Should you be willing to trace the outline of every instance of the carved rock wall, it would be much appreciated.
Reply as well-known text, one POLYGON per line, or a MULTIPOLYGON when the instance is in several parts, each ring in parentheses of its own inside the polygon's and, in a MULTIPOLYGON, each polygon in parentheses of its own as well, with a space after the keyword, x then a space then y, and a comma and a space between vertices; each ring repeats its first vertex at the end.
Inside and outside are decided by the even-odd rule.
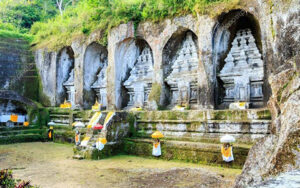
MULTIPOLYGON (((198 65, 196 73, 198 81, 196 85, 198 92, 196 109, 209 108, 218 108, 218 99, 224 90, 223 86, 218 84, 217 74, 220 72, 224 65, 223 61, 228 53, 237 30, 249 26, 253 34, 260 53, 265 64, 263 90, 266 94, 263 100, 265 104, 268 99, 271 91, 269 83, 266 81, 271 72, 275 70, 276 65, 280 63, 279 58, 273 58, 274 54, 278 54, 278 52, 274 52, 274 37, 272 33, 279 33, 280 28, 276 28, 274 23, 279 17, 270 14, 272 7, 270 3, 260 0, 245 3, 242 10, 233 10, 222 14, 214 19, 204 15, 198 15, 194 17, 190 15, 165 20, 158 23, 145 22, 140 24, 135 32, 133 22, 119 25, 111 30, 108 37, 107 57, 108 61, 107 74, 107 103, 109 109, 123 109, 128 103, 129 97, 128 92, 128 88, 124 87, 124 83, 129 77, 132 69, 143 48, 138 41, 143 41, 150 46, 153 56, 153 71, 152 82, 153 84, 162 86, 160 97, 160 103, 153 106, 164 106, 164 99, 168 97, 165 88, 163 87, 165 79, 163 67, 164 67, 164 49, 170 39, 174 36, 182 34, 189 30, 194 33, 197 39, 196 43, 198 58, 198 65)), ((84 89, 85 85, 89 85, 89 79, 84 79, 84 55, 89 44, 101 38, 101 34, 95 31, 90 37, 75 40, 71 45, 74 52, 74 82, 76 91, 75 96, 76 104, 82 107, 87 100, 84 96, 84 89)), ((40 66, 40 70, 44 75, 56 74, 51 69, 51 73, 44 71, 47 67, 40 66)), ((42 76, 44 90, 48 90, 44 85, 51 85, 52 81, 48 81, 42 76)), ((38 50, 36 57, 43 56, 38 50)), ((51 91, 46 91, 51 99, 51 91)), ((93 73, 93 77, 96 78, 97 74, 93 73)), ((40 58, 38 65, 44 58, 40 58)), ((175 55, 167 58, 175 58, 175 55)), ((287 50, 284 54, 289 55, 287 50)))
POLYGON ((258 184, 267 179, 282 172, 289 171, 300 168, 300 107, 300 91, 299 93, 300 85, 300 63, 299 27, 300 20, 299 19, 299 2, 293 1, 285 5, 280 1, 274 1, 274 10, 271 16, 276 28, 274 37, 274 41, 270 50, 273 54, 269 54, 268 59, 272 60, 273 66, 267 65, 273 73, 268 78, 272 91, 272 95, 268 103, 268 106, 272 113, 272 130, 273 134, 262 139, 253 146, 249 152, 247 160, 244 166, 242 174, 237 178, 235 187, 244 187, 258 184))

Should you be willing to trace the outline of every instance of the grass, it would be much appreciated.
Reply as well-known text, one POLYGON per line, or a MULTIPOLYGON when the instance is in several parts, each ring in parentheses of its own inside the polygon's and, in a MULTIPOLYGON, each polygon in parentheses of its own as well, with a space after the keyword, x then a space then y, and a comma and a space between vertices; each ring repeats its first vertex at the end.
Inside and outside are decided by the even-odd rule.
POLYGON ((32 42, 33 40, 33 36, 28 34, 22 34, 17 31, 13 31, 0 29, 0 38, 12 38, 25 40, 29 42, 32 42))
POLYGON ((72 7, 66 10, 63 16, 58 15, 53 19, 51 19, 46 22, 36 22, 31 29, 31 34, 35 35, 34 43, 37 44, 37 48, 46 47, 51 50, 58 50, 64 46, 68 46, 75 38, 86 37, 95 31, 98 31, 102 33, 102 37, 98 42, 103 45, 107 45, 107 36, 111 28, 130 21, 133 21, 135 26, 142 22, 147 21, 156 22, 168 18, 190 14, 195 15, 193 16, 206 14, 213 17, 224 11, 238 7, 240 3, 240 0, 126 0, 84 0, 78 3, 76 7, 72 7))
MULTIPOLYGON (((207 179, 200 180, 203 176, 208 177, 223 176, 221 183, 225 183, 223 180, 233 182, 235 177, 241 173, 241 170, 235 169, 229 169, 182 162, 166 161, 154 159, 148 159, 140 157, 124 155, 120 155, 101 160, 72 160, 73 153, 72 149, 72 145, 49 143, 40 143, 25 143, 6 145, 0 145, 1 168, 7 168, 14 169, 15 177, 26 180, 30 180, 32 184, 41 187, 46 187, 50 185, 53 187, 141 187, 144 183, 151 184, 154 180, 150 177, 161 178, 169 177, 180 178, 179 182, 184 185, 177 187, 186 187, 185 184, 189 182, 196 184, 200 182, 207 183, 207 179), (178 169, 186 169, 186 175, 181 174, 177 174, 178 169), (198 176, 191 176, 197 171, 198 176)), ((160 185, 160 187, 174 187, 177 183, 170 179, 163 179, 161 183, 166 182, 168 186, 160 185)))

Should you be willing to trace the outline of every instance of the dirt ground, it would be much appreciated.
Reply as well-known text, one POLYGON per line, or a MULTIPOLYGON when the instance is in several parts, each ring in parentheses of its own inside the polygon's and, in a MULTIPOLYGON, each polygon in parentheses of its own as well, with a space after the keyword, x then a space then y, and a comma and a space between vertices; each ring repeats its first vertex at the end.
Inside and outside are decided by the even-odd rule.
POLYGON ((78 160, 72 159, 73 152, 71 145, 48 143, 41 143, 28 143, 5 145, 0 145, 0 169, 8 168, 13 169, 14 178, 19 178, 25 180, 30 180, 33 185, 41 187, 57 187, 61 188, 88 187, 108 188, 120 187, 124 188, 128 187, 132 188, 142 187, 149 188, 164 187, 168 188, 175 187, 229 187, 233 184, 234 178, 242 171, 234 169, 228 169, 181 162, 173 162, 154 159, 147 159, 139 157, 122 155, 96 161, 88 160, 78 160))

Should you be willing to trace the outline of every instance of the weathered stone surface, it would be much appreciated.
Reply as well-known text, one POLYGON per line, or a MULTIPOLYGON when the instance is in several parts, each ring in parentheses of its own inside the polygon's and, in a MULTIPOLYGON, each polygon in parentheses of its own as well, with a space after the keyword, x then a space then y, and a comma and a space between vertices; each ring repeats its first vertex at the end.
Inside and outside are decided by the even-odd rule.
MULTIPOLYGON (((74 84, 74 72, 73 74, 70 74, 74 68, 74 53, 72 48, 70 47, 65 47, 67 48, 63 48, 59 53, 57 57, 56 77, 56 104, 58 105, 62 103, 68 97, 67 92, 64 86, 64 84, 69 78, 73 76, 73 80, 69 80, 73 82, 72 84, 74 84)), ((75 91, 73 89, 73 96, 75 91)))
POLYGON ((83 95, 83 100, 84 108, 86 109, 90 109, 93 104, 95 103, 96 97, 96 95, 103 107, 106 107, 106 82, 104 86, 103 83, 106 80, 107 55, 107 51, 106 48, 101 45, 94 42, 93 41, 86 49, 84 57, 84 66, 83 71, 84 75, 83 76, 84 83, 83 90, 84 88, 83 95))
POLYGON ((264 179, 282 172, 300 168, 300 158, 298 157, 300 154, 299 150, 300 144, 300 104, 299 71, 294 69, 290 69, 275 75, 270 78, 270 82, 273 90, 273 94, 271 99, 269 102, 271 108, 277 108, 273 110, 273 120, 274 134, 266 137, 260 141, 250 150, 249 155, 245 164, 242 175, 237 178, 236 183, 236 187, 243 187, 249 185, 253 185, 261 183, 264 179), (281 78, 286 78, 287 83, 283 84, 278 84, 273 80, 277 80, 281 78), (284 92, 288 93, 284 100, 281 99, 283 91, 284 92))
POLYGON ((148 97, 152 86, 153 70, 153 60, 151 50, 147 47, 146 47, 138 58, 136 63, 132 69, 129 78, 124 82, 124 86, 128 89, 129 96, 129 100, 127 106, 130 107, 134 106, 137 107, 142 107, 147 106, 148 97))
POLYGON ((220 79, 224 82, 225 92, 224 103, 240 102, 240 101, 249 103, 254 106, 263 106, 263 85, 264 73, 263 62, 261 59, 261 55, 255 43, 255 40, 252 34, 250 29, 238 30, 235 38, 232 43, 232 47, 225 60, 225 64, 219 75, 220 79))

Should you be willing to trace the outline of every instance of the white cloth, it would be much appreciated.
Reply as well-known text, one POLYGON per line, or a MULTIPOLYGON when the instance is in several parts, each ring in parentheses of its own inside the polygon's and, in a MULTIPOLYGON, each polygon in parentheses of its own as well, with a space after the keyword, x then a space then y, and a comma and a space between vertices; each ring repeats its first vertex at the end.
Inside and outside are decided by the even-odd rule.
POLYGON ((153 148, 152 155, 155 156, 160 156, 161 154, 161 147, 160 143, 159 143, 156 149, 153 143, 153 148))
POLYGON ((104 144, 99 141, 97 142, 96 143, 96 148, 101 151, 104 147, 104 144))

